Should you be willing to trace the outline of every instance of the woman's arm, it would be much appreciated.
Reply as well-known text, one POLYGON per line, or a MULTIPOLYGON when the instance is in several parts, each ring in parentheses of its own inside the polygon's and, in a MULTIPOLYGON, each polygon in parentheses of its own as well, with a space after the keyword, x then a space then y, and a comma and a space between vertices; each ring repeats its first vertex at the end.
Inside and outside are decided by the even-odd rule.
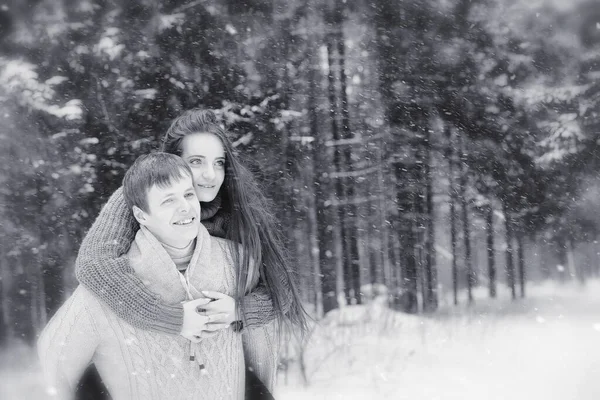
MULTIPOLYGON (((279 316, 275 309, 269 290, 261 277, 258 282, 257 286, 243 298, 244 314, 242 318, 245 327, 252 328, 263 327, 275 319, 279 316)), ((222 293, 211 291, 202 291, 203 295, 214 300, 202 307, 203 311, 206 315, 212 315, 222 313, 227 314, 233 321, 238 318, 238 309, 236 311, 235 300, 231 297, 222 293)), ((291 291, 288 284, 280 277, 283 286, 286 294, 283 304, 281 306, 284 315, 289 311, 291 305, 292 297, 291 291)))
POLYGON ((176 334, 181 333, 183 320, 183 305, 166 305, 159 296, 149 290, 135 274, 129 263, 126 255, 135 236, 138 226, 124 199, 122 188, 118 188, 105 205, 84 239, 79 251, 76 263, 76 274, 78 281, 105 303, 118 316, 134 326, 146 330, 176 334))
MULTIPOLYGON (((248 294, 243 298, 244 306, 245 327, 259 327, 267 324, 279 316, 275 310, 271 296, 261 275, 258 285, 248 294)), ((292 299, 291 290, 288 283, 281 275, 280 278, 286 293, 283 304, 281 306, 284 315, 289 311, 292 299)))

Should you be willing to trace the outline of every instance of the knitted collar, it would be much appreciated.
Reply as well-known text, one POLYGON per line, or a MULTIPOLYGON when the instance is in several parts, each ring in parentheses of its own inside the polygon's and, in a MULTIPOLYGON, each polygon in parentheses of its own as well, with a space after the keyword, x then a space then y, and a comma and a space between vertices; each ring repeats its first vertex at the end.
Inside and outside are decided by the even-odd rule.
POLYGON ((201 221, 212 218, 217 212, 221 206, 222 200, 220 191, 212 201, 208 202, 201 202, 201 221))
POLYGON ((193 239, 188 245, 183 248, 178 248, 167 244, 162 242, 161 243, 167 253, 171 258, 177 267, 181 271, 187 269, 188 265, 192 258, 196 245, 196 239, 193 239))
MULTIPOLYGON (((180 274, 171 258, 163 246, 151 232, 142 226, 138 231, 128 254, 129 259, 135 272, 149 289, 160 296, 169 304, 175 304, 187 299, 186 290, 181 281, 180 274)), ((204 227, 200 226, 193 255, 186 273, 186 279, 189 283, 189 289, 194 298, 201 297, 200 291, 202 279, 202 271, 201 260, 210 260, 211 253, 210 236, 204 227)))

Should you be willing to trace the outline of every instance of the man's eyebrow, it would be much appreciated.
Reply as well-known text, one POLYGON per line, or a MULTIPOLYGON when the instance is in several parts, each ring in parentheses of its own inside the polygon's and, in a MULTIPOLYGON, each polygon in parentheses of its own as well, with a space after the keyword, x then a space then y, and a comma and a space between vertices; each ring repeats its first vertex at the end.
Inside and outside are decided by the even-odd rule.
POLYGON ((163 194, 165 195, 161 196, 160 200, 161 202, 171 197, 173 197, 174 193, 170 192, 172 193, 163 194))

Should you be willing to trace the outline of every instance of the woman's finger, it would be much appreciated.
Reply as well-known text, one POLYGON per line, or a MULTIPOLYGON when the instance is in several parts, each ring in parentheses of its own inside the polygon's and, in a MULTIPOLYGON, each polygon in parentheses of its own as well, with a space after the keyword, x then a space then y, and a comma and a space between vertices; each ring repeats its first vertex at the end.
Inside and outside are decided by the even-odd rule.
POLYGON ((228 296, 224 294, 219 292, 213 291, 202 291, 202 294, 207 297, 214 299, 220 299, 225 297, 228 296))
POLYGON ((218 301, 214 301, 204 306, 202 306, 202 308, 204 312, 211 311, 213 312, 222 310, 222 303, 218 301))
POLYGON ((203 335, 201 336, 197 335, 193 335, 189 340, 194 343, 198 343, 202 340, 202 336, 205 336, 203 335))
POLYGON ((206 323, 207 325, 214 322, 218 322, 229 317, 229 315, 225 313, 218 313, 216 314, 212 314, 207 316, 207 321, 206 323))
POLYGON ((212 332, 227 328, 229 325, 230 324, 220 323, 210 323, 212 324, 207 324, 204 331, 212 332))

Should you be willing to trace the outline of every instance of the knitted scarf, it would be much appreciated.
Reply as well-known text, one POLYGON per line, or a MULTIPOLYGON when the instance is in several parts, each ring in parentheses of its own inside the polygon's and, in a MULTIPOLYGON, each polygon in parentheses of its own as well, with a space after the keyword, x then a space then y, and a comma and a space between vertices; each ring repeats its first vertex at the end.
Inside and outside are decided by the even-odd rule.
MULTIPOLYGON (((173 304, 189 299, 180 278, 180 274, 177 270, 173 261, 156 237, 143 225, 138 231, 128 254, 133 269, 149 289, 158 294, 168 303, 173 304)), ((200 227, 191 261, 187 270, 194 298, 203 297, 200 293, 201 284, 205 277, 202 270, 206 260, 210 260, 211 254, 210 236, 206 230, 200 227)))
POLYGON ((201 202, 201 219, 202 223, 206 228, 210 234, 210 235, 225 238, 230 222, 230 214, 221 208, 222 200, 221 192, 219 192, 217 196, 210 202, 201 202))

